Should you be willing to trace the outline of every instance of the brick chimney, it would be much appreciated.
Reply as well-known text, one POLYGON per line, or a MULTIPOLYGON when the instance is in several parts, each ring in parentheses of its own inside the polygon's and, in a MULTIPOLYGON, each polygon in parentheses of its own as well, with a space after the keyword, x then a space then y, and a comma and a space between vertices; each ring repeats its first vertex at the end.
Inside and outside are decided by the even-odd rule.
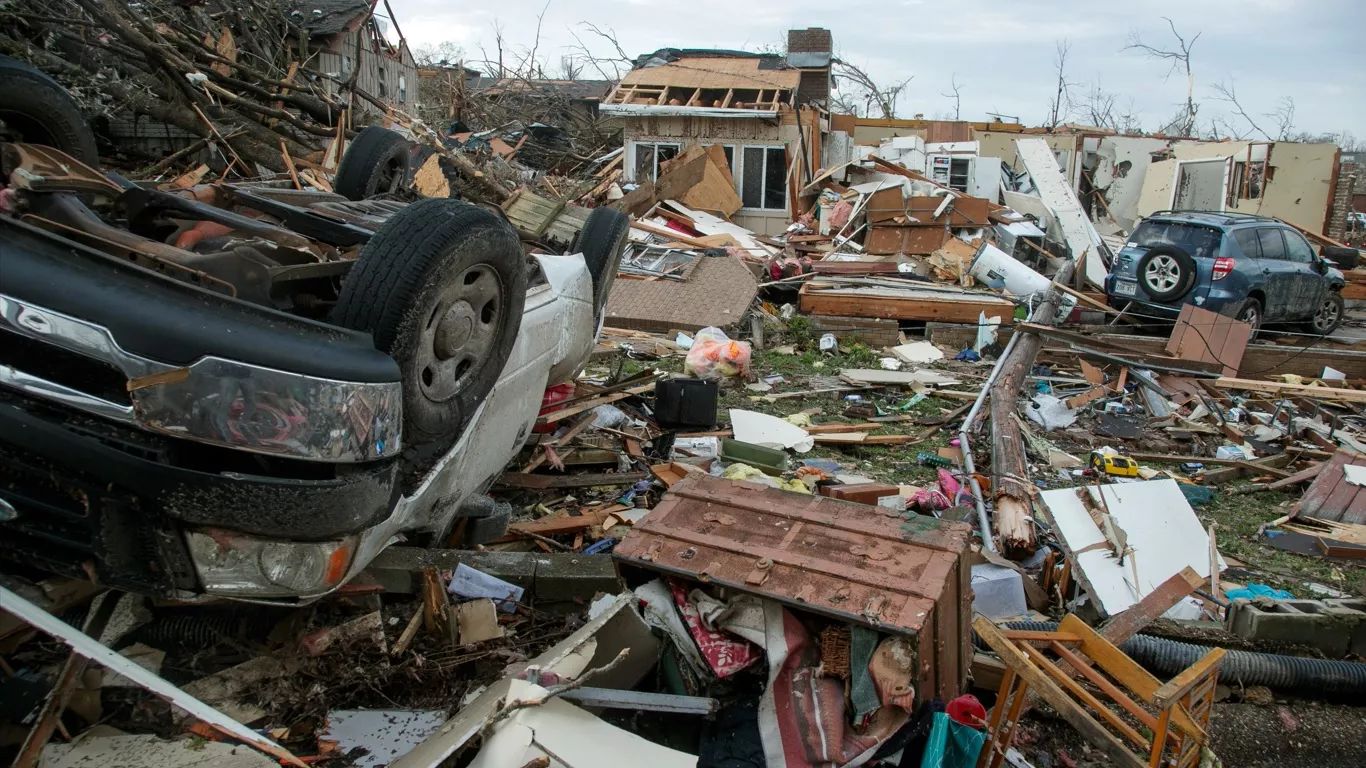
POLYGON ((824 106, 827 102, 831 91, 831 60, 833 52, 832 34, 828 29, 816 27, 788 30, 787 64, 802 71, 795 101, 798 106, 814 103, 824 106))

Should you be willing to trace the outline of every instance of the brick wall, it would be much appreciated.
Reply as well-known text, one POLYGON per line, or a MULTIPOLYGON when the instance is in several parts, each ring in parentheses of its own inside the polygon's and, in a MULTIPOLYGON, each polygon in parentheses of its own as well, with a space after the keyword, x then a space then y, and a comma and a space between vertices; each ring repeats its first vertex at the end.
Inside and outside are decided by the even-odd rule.
POLYGON ((832 32, 826 28, 814 28, 788 30, 788 52, 832 52, 833 48, 832 32))
POLYGON ((1337 187, 1334 191, 1331 203, 1331 216, 1327 234, 1331 239, 1342 240, 1347 235, 1346 222, 1347 211, 1352 210, 1353 196, 1360 190, 1366 189, 1366 167, 1353 163, 1342 163, 1339 169, 1337 187))
MULTIPOLYGON (((830 69, 828 65, 821 69, 803 69, 796 95, 797 104, 801 105, 811 103, 824 104, 828 102, 831 88, 830 79, 830 69)), ((813 28, 788 30, 788 54, 799 53, 831 53, 833 49, 832 33, 827 29, 813 28)))

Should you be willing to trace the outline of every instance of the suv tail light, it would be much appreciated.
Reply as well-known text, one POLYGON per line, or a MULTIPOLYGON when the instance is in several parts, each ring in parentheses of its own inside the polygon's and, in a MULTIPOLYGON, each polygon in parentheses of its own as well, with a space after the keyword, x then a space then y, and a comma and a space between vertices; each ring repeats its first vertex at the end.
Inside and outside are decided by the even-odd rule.
POLYGON ((1215 259, 1213 263, 1212 280, 1220 280, 1227 276, 1234 268, 1236 262, 1234 258, 1228 257, 1220 257, 1215 259))

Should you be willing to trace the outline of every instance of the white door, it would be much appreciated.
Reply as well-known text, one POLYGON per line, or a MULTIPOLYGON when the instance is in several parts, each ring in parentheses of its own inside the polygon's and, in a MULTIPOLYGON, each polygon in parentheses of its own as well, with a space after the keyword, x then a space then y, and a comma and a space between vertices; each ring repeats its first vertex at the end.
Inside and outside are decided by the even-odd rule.
POLYGON ((1230 158, 1215 158, 1202 160, 1183 161, 1178 164, 1173 192, 1172 210, 1205 211, 1224 211, 1226 206, 1226 194, 1230 162, 1230 158))
POLYGON ((994 203, 999 203, 1001 179, 1001 159, 994 157, 976 157, 970 180, 968 194, 986 199, 994 203))

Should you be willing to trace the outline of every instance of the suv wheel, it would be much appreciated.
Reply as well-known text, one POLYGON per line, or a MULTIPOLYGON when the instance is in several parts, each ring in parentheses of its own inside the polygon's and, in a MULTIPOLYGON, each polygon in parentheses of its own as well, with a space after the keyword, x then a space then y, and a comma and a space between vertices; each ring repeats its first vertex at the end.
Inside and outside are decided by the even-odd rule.
POLYGON ((506 222, 486 210, 451 199, 428 199, 416 202, 388 219, 365 247, 346 279, 330 320, 338 325, 371 333, 376 347, 397 360, 403 377, 404 454, 411 470, 423 471, 456 442, 480 401, 491 391, 509 357, 521 323, 527 285, 525 258, 518 236, 506 222))
POLYGON ((1344 302, 1341 294, 1335 291, 1330 291, 1326 296, 1318 309, 1307 325, 1311 333, 1319 335, 1328 335, 1337 330, 1343 320, 1344 310, 1344 302))
POLYGON ((1196 272, 1193 258, 1182 249, 1170 246, 1159 246, 1151 249, 1141 258, 1137 266, 1137 276, 1147 294, 1156 301, 1170 301, 1181 297, 1190 291, 1194 284, 1196 272))
POLYGON ((1260 328, 1264 319, 1263 308, 1261 302, 1254 298, 1247 298, 1231 313, 1234 319, 1250 324, 1252 328, 1253 336, 1260 328))

